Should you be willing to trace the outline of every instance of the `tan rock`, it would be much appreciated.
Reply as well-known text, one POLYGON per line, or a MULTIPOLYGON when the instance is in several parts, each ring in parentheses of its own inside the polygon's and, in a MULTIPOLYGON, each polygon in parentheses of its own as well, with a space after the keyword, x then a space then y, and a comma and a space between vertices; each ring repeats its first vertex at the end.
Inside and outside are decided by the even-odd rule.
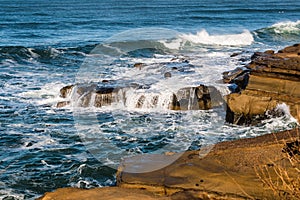
POLYGON ((180 158, 173 163, 159 170, 146 173, 131 173, 127 172, 132 166, 133 161, 136 158, 138 167, 143 168, 156 161, 154 156, 146 162, 139 163, 140 157, 136 157, 124 161, 118 175, 118 186, 125 188, 135 188, 133 189, 143 188, 149 191, 162 195, 167 195, 171 196, 175 194, 186 193, 191 191, 199 196, 205 193, 209 199, 283 199, 281 198, 291 199, 295 198, 289 194, 282 195, 276 194, 269 188, 263 186, 263 182, 259 177, 260 169, 267 167, 270 176, 269 178, 284 189, 285 185, 279 181, 279 178, 275 171, 279 167, 283 167, 293 180, 299 179, 299 174, 290 162, 286 154, 283 150, 289 141, 295 141, 300 138, 298 130, 291 131, 266 135, 255 138, 220 143, 215 145, 210 152, 204 151, 204 157, 201 151, 193 151, 184 153, 180 158))
POLYGON ((103 200, 154 200, 158 199, 159 200, 166 200, 171 199, 166 197, 161 197, 159 196, 144 190, 139 190, 129 189, 114 187, 106 187, 104 188, 98 188, 86 190, 87 189, 69 188, 62 188, 55 191, 46 193, 44 196, 39 198, 38 200, 103 200))
POLYGON ((259 97, 251 96, 244 94, 230 94, 227 99, 227 103, 230 108, 234 113, 248 115, 255 115, 264 114, 267 110, 272 110, 277 106, 278 102, 274 100, 273 101, 271 97, 263 97, 265 96, 259 97))
MULTIPOLYGON (((251 63, 246 67, 250 69, 249 79, 241 79, 246 83, 246 87, 239 93, 231 94, 227 96, 227 100, 228 107, 226 120, 231 123, 240 124, 252 124, 257 122, 252 119, 262 119, 266 118, 266 111, 274 110, 277 104, 285 103, 290 109, 290 113, 300 122, 300 75, 300 44, 296 44, 286 48, 276 53, 272 51, 267 51, 263 53, 255 53, 252 57, 251 63)), ((243 71, 238 73, 243 74, 243 71)))

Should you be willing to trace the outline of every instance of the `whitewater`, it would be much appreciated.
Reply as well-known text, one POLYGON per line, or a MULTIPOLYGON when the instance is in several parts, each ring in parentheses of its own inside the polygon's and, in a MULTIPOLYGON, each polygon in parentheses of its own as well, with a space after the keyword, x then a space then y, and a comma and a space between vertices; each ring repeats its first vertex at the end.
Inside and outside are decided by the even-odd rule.
POLYGON ((256 126, 248 127, 235 126, 224 122, 226 110, 224 104, 209 110, 197 110, 175 111, 167 109, 173 92, 185 87, 195 87, 201 84, 214 87, 224 96, 230 92, 228 86, 221 82, 222 72, 246 65, 255 51, 277 50, 300 41, 300 6, 298 2, 290 1, 258 1, 254 0, 245 2, 193 1, 124 1, 120 2, 95 0, 84 2, 75 0, 43 2, 35 0, 23 2, 14 0, 0 2, 0 132, 1 138, 0 153, 0 199, 34 199, 49 191, 64 187, 90 188, 115 185, 116 168, 124 157, 142 154, 162 154, 197 149, 223 141, 252 137, 275 131, 291 129, 296 125, 295 119, 290 116, 288 107, 284 104, 277 107, 285 112, 285 116, 267 120, 256 126), (57 109, 57 103, 66 100, 60 96, 60 88, 73 84, 95 85, 99 87, 124 88, 115 94, 117 101, 110 105, 95 108, 93 100, 85 107, 80 106, 80 99, 74 91, 68 98, 71 104, 57 109), (136 106, 143 98, 143 103, 136 106))

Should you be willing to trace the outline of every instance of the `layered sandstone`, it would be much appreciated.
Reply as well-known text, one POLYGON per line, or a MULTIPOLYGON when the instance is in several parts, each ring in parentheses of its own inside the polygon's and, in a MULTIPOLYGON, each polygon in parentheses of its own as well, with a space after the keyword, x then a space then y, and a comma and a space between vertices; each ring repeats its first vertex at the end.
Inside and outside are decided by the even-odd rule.
MULTIPOLYGON (((154 199, 169 200, 202 199, 236 199, 296 199, 300 198, 299 184, 300 154, 299 143, 300 135, 299 128, 294 130, 264 135, 254 138, 223 142, 217 144, 202 150, 185 152, 179 159, 168 165, 163 168, 145 173, 135 173, 133 169, 142 168, 148 168, 163 160, 161 156, 152 156, 151 159, 146 154, 130 158, 126 158, 120 166, 117 176, 117 187, 92 189, 88 190, 76 189, 72 188, 60 189, 54 192, 46 193, 40 200, 54 199, 61 200, 84 199, 110 199, 114 200, 121 199, 154 199), (273 183, 273 189, 266 184, 273 183), (288 174, 288 179, 284 176, 288 174), (146 156, 146 160, 142 158, 146 156)), ((165 155, 165 161, 174 154, 165 155)))
POLYGON ((274 111, 278 104, 284 103, 289 107, 291 115, 297 119, 300 123, 300 45, 296 44, 274 53, 273 51, 267 51, 263 53, 256 53, 252 56, 250 65, 249 63, 244 70, 240 68, 233 71, 224 73, 224 82, 229 83, 234 83, 238 88, 236 92, 227 96, 228 111, 227 114, 227 121, 236 124, 252 124, 255 119, 265 117, 267 111, 274 111))

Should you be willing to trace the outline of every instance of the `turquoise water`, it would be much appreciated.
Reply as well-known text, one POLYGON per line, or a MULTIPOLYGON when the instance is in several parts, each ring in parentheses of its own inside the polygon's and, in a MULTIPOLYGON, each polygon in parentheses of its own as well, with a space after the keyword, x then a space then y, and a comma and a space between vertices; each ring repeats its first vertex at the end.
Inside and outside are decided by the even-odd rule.
POLYGON ((93 0, 84 2, 75 0, 57 1, 38 1, 0 0, 0 152, 0 198, 31 199, 60 187, 77 187, 86 188, 115 185, 115 168, 124 156, 140 154, 163 153, 167 151, 183 151, 197 148, 220 141, 255 136, 292 127, 295 122, 288 114, 284 117, 268 121, 256 127, 236 127, 224 123, 224 109, 220 108, 207 111, 168 111, 164 106, 154 107, 150 102, 140 109, 136 109, 134 105, 141 94, 151 98, 155 94, 164 100, 168 99, 167 92, 189 86, 204 84, 217 87, 223 95, 227 93, 226 86, 218 83, 222 72, 248 63, 252 52, 270 49, 277 50, 285 46, 300 42, 300 3, 296 1, 216 1, 177 1, 172 0, 154 1, 119 1, 93 0), (91 107, 81 110, 70 106, 60 109, 55 108, 56 103, 61 100, 58 90, 65 85, 92 80, 101 86, 103 79, 113 80, 108 86, 118 86, 130 83, 146 84, 147 88, 138 93, 134 91, 126 96, 133 101, 98 109, 91 107), (91 70, 95 72, 90 76, 82 72, 87 72, 86 64, 93 60, 93 53, 102 48, 104 43, 122 50, 119 54, 108 54, 110 63, 102 62, 91 70), (180 69, 167 81, 161 75, 173 67, 180 69), (137 71, 132 68, 133 64, 139 62, 146 63, 148 67, 143 71, 137 71), (238 57, 229 57, 233 53, 239 53, 238 57), (78 118, 78 109, 80 114, 88 118, 78 118), (107 142, 114 145, 105 146, 107 142), (188 64, 181 60, 188 60, 188 64))

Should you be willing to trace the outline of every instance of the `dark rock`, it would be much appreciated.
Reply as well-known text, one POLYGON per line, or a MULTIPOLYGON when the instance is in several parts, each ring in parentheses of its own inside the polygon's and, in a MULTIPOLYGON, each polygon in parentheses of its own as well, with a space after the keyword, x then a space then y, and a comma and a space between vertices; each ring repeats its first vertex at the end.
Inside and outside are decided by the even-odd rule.
POLYGON ((169 72, 166 72, 164 75, 165 78, 169 78, 173 75, 169 72))
POLYGON ((69 85, 67 86, 66 86, 60 89, 60 97, 65 98, 70 95, 71 92, 74 87, 74 85, 69 85))
POLYGON ((136 63, 135 62, 134 67, 139 69, 140 71, 144 65, 144 63, 136 63))
POLYGON ((234 87, 234 92, 238 92, 245 88, 247 86, 249 78, 249 72, 250 70, 244 67, 239 67, 233 70, 229 71, 223 73, 223 82, 225 83, 234 84, 238 87, 234 87))
POLYGON ((268 50, 263 53, 267 54, 274 54, 275 53, 274 50, 268 50))
MULTIPOLYGON (((73 106, 86 107, 94 106, 97 107, 108 106, 116 102, 122 102, 125 106, 127 101, 126 92, 131 89, 135 89, 137 90, 150 88, 146 85, 134 84, 134 83, 127 87, 122 88, 106 87, 102 86, 100 87, 95 84, 85 85, 77 85, 72 87, 73 92, 71 97, 69 96, 71 93, 64 92, 66 98, 72 99, 74 102, 73 106)), ((201 85, 197 87, 189 87, 180 89, 175 95, 174 93, 171 100, 169 103, 168 108, 172 110, 207 110, 212 108, 223 104, 223 98, 219 91, 216 88, 208 86, 201 85)), ((138 99, 136 103, 136 108, 143 108, 148 94, 142 94, 138 99)), ((148 99, 148 106, 152 107, 156 107, 159 101, 159 95, 151 97, 153 99, 148 99)), ((70 104, 69 100, 58 102, 56 106, 60 108, 70 104)), ((65 90, 68 88, 64 88, 61 90, 65 90)))
POLYGON ((240 55, 240 53, 236 53, 238 52, 231 54, 230 57, 235 57, 239 55, 240 55))
POLYGON ((66 106, 70 104, 70 101, 61 101, 63 102, 58 102, 56 106, 57 108, 61 108, 66 106))
POLYGON ((215 88, 210 86, 201 85, 197 87, 189 87, 180 89, 175 95, 174 93, 173 100, 171 106, 172 111, 173 110, 206 110, 219 106, 223 104, 223 98, 219 91, 215 88))

